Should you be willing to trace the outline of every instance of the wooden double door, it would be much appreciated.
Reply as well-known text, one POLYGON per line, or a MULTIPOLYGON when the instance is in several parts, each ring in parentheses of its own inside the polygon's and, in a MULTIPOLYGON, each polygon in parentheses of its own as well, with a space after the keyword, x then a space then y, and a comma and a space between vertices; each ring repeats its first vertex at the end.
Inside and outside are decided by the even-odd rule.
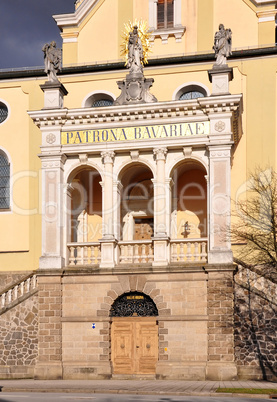
POLYGON ((155 317, 143 318, 131 318, 114 318, 112 323, 111 340, 112 353, 111 354, 114 374, 155 374, 156 370, 156 365, 158 358, 158 327, 155 317))

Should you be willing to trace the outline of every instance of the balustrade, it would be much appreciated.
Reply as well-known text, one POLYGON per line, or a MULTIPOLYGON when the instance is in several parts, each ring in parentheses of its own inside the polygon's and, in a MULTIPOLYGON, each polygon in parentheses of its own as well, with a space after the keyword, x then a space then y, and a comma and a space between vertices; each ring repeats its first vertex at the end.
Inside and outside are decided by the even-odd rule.
POLYGON ((73 267, 74 266, 80 266, 93 265, 100 264, 101 258, 101 254, 100 243, 68 243, 69 255, 69 266, 73 267))
POLYGON ((29 293, 34 289, 36 289, 37 285, 37 275, 33 275, 27 278, 26 278, 19 283, 17 283, 6 291, 1 294, 1 308, 3 308, 8 307, 11 303, 15 302, 20 298, 25 295, 29 293))
POLYGON ((207 239, 203 238, 199 239, 183 239, 171 241, 171 263, 183 262, 187 263, 194 262, 207 262, 207 239))
POLYGON ((152 263, 154 258, 152 241, 150 240, 148 241, 138 241, 120 242, 119 245, 120 253, 119 262, 122 264, 131 264, 129 263, 139 264, 152 263))

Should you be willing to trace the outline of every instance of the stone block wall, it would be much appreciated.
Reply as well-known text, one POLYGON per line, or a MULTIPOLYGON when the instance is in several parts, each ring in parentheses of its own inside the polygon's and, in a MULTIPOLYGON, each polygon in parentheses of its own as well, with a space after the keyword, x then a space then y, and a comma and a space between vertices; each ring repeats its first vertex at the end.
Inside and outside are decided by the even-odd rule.
POLYGON ((233 282, 233 268, 231 265, 229 269, 221 272, 211 268, 208 273, 209 278, 208 283, 208 354, 207 375, 207 379, 212 380, 224 379, 227 380, 233 380, 237 378, 237 371, 234 360, 234 321, 233 316, 234 302, 233 291, 234 293, 233 282))
POLYGON ((1 329, 0 334, 0 342, 1 346, 0 351, 0 378, 32 378, 34 375, 34 369, 38 353, 38 311, 37 307, 38 299, 38 295, 36 294, 9 310, 0 316, 0 325, 1 329))
MULTIPOLYGON (((238 369, 238 374, 241 379, 256 379, 277 381, 277 303, 275 298, 275 303, 268 300, 267 293, 262 290, 257 291, 254 287, 250 286, 247 290, 247 284, 237 281, 235 288, 235 310, 234 314, 235 326, 235 352, 236 362, 238 369)), ((276 288, 272 293, 276 296, 276 288)))

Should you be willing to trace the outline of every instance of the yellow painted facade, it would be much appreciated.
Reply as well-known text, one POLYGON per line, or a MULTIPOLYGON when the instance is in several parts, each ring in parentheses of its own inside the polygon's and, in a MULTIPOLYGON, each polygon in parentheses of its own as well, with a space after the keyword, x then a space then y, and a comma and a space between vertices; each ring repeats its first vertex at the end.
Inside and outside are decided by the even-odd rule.
MULTIPOLYGON (((43 93, 39 87, 45 82, 45 76, 35 76, 29 79, 23 75, 17 78, 0 76, 0 98, 9 108, 9 118, 0 125, 0 147, 7 155, 11 164, 11 207, 9 211, 0 212, 0 270, 5 271, 37 270, 41 249, 41 216, 42 212, 40 180, 41 162, 37 156, 40 152, 41 134, 28 116, 27 111, 43 109, 43 93)), ((266 2, 257 6, 254 0, 181 0, 182 24, 186 29, 180 41, 176 42, 174 36, 169 36, 167 43, 163 43, 159 37, 155 37, 150 60, 168 58, 180 55, 184 56, 184 63, 169 64, 165 60, 159 65, 147 65, 144 70, 145 76, 155 78, 152 92, 160 102, 171 101, 177 89, 189 83, 200 83, 212 92, 207 72, 213 65, 213 59, 197 61, 197 56, 212 53, 213 37, 220 22, 233 30, 233 50, 257 49, 258 53, 265 47, 275 47, 275 2, 266 2), (192 54, 196 55, 187 61, 185 56, 192 54), (270 21, 258 21, 267 17, 270 21)), ((240 57, 230 58, 227 63, 234 71, 234 79, 230 83, 230 94, 243 94, 244 110, 242 116, 244 134, 237 147, 232 165, 232 197, 234 198, 238 189, 247 178, 247 172, 258 166, 270 166, 277 169, 277 153, 276 134, 277 130, 276 111, 277 101, 276 50, 269 54, 246 57, 245 53, 240 57)), ((111 63, 124 60, 120 54, 121 34, 125 23, 137 19, 149 20, 149 0, 101 0, 81 2, 76 10, 78 22, 67 26, 56 16, 64 42, 63 49, 64 67, 70 66, 111 63), (89 3, 93 4, 82 15, 84 7, 89 3)), ((68 91, 64 101, 64 108, 81 108, 89 94, 105 91, 117 97, 119 92, 116 82, 125 77, 126 69, 114 69, 103 71, 83 73, 63 73, 59 79, 68 91)))

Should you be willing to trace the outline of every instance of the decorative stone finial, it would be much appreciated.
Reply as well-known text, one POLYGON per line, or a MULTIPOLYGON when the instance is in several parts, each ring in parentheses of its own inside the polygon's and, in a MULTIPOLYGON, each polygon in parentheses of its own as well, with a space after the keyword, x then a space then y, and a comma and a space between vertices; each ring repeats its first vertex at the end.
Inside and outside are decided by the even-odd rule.
POLYGON ((61 69, 62 51, 56 47, 56 43, 57 42, 53 41, 49 44, 45 44, 42 49, 44 53, 45 72, 47 73, 49 83, 50 82, 56 82, 58 81, 57 74, 61 69))
POLYGON ((214 44, 213 48, 215 52, 216 60, 214 67, 218 67, 225 66, 228 64, 226 62, 228 57, 232 54, 231 50, 232 44, 232 33, 231 29, 225 29, 223 24, 219 24, 219 31, 216 32, 214 38, 214 44))

